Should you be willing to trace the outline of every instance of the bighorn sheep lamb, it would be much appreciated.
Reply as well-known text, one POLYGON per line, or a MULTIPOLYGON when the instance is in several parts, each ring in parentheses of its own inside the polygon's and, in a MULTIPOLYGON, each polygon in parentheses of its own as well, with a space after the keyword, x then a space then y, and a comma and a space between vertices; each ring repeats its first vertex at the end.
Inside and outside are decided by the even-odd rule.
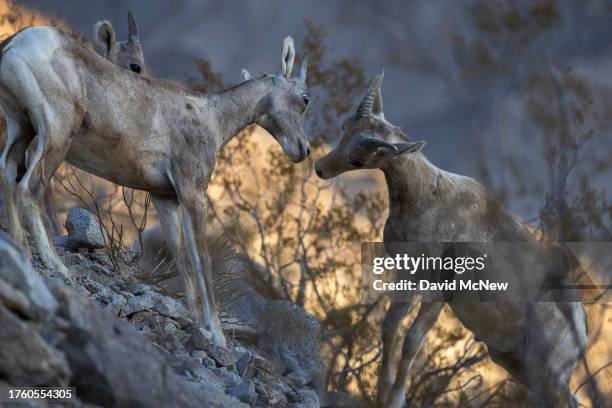
MULTIPOLYGON (((342 134, 336 147, 316 163, 316 172, 321 178, 328 179, 347 171, 365 168, 383 170, 388 188, 390 213, 384 229, 384 241, 388 252, 390 242, 522 242, 540 248, 517 217, 503 209, 500 203, 475 180, 441 170, 429 162, 420 151, 425 142, 411 142, 400 129, 390 124, 384 117, 381 92, 382 74, 374 80, 368 93, 353 116, 342 124, 342 134)), ((532 398, 537 406, 568 407, 575 404, 569 388, 569 379, 586 346, 586 324, 584 311, 580 302, 523 302, 519 300, 513 303, 449 303, 454 314, 462 323, 487 345, 491 358, 530 388, 532 398)), ((401 407, 405 400, 405 389, 411 365, 423 342, 425 336, 435 323, 443 307, 444 302, 421 302, 420 309, 404 340, 401 359, 394 382, 392 360, 398 341, 398 327, 409 308, 410 302, 402 303, 394 302, 388 311, 383 326, 383 358, 379 387, 379 403, 386 407, 401 407)))
MULTIPOLYGON (((137 73, 141 73, 145 71, 145 65, 137 22, 132 12, 128 10, 128 39, 124 41, 116 41, 115 31, 112 25, 109 21, 105 20, 97 22, 93 27, 95 48, 98 53, 121 67, 137 73)), ((44 216, 47 227, 52 229, 53 233, 58 233, 60 229, 55 212, 55 207, 53 201, 53 195, 52 180, 50 180, 50 185, 43 198, 44 216)), ((0 151, 2 151, 6 142, 6 124, 4 116, 0 116, 0 151)), ((32 151, 36 143, 31 143, 32 151)))
POLYGON ((138 73, 145 73, 145 67, 144 57, 140 40, 138 25, 132 12, 128 10, 128 39, 124 41, 116 41, 116 36, 112 25, 109 21, 105 20, 98 22, 94 25, 94 44, 98 53, 121 67, 128 69, 133 72, 138 73))
POLYGON ((306 64, 304 60, 298 78, 291 77, 295 53, 292 39, 287 37, 284 43, 279 73, 249 80, 221 93, 206 95, 190 92, 171 82, 150 78, 119 68, 60 31, 50 27, 32 27, 19 32, 3 45, 0 63, 0 99, 7 121, 8 141, 0 159, 0 176, 6 195, 17 199, 7 200, 12 236, 24 249, 27 245, 21 219, 26 223, 42 262, 48 267, 69 274, 50 241, 41 217, 40 198, 49 180, 64 159, 81 169, 121 185, 149 192, 185 283, 188 306, 211 331, 215 344, 226 344, 214 304, 209 258, 206 249, 206 204, 204 195, 219 151, 240 130, 255 122, 272 134, 292 161, 300 162, 309 154, 310 148, 304 129, 304 115, 309 101, 306 86, 306 64), (37 138, 36 150, 22 177, 18 177, 18 169, 24 166, 25 151, 36 134, 37 138), (201 305, 197 307, 196 287, 201 305))

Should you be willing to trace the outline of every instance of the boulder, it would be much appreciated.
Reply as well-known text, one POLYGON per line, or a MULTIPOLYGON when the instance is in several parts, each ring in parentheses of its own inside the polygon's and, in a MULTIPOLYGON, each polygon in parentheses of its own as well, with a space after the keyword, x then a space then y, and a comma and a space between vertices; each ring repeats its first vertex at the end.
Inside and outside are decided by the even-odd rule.
POLYGON ((298 398, 300 401, 298 405, 299 408, 319 408, 320 404, 318 396, 316 392, 312 390, 308 389, 297 389, 298 398))
POLYGON ((208 355, 220 366, 225 367, 231 367, 235 365, 235 361, 230 351, 225 348, 218 346, 213 345, 206 350, 208 355))
POLYGON ((248 323, 257 334, 255 344, 260 352, 271 364, 277 373, 287 375, 296 386, 311 386, 319 391, 323 391, 322 377, 323 367, 320 356, 321 338, 321 329, 318 320, 298 306, 288 301, 266 299, 251 289, 247 288, 241 288, 245 292, 234 303, 227 306, 226 314, 248 323))
POLYGON ((80 208, 73 208, 68 213, 65 225, 68 235, 61 237, 56 237, 55 241, 56 245, 70 250, 85 249, 91 250, 103 248, 107 245, 108 239, 97 217, 88 210, 80 208))
POLYGON ((121 316, 123 317, 128 316, 137 312, 145 310, 151 310, 163 315, 166 316, 177 319, 190 319, 191 315, 180 301, 171 297, 163 295, 157 292, 151 291, 147 291, 140 295, 130 297, 121 311, 121 316))
POLYGON ((0 377, 6 380, 11 384, 17 386, 54 386, 67 385, 70 374, 70 370, 64 354, 45 341, 34 324, 24 321, 6 308, 0 303, 0 377))
POLYGON ((40 275, 33 270, 31 266, 24 258, 17 248, 5 240, 0 239, 0 302, 10 309, 18 312, 32 319, 39 320, 48 320, 54 313, 58 306, 56 301, 48 289, 40 275))

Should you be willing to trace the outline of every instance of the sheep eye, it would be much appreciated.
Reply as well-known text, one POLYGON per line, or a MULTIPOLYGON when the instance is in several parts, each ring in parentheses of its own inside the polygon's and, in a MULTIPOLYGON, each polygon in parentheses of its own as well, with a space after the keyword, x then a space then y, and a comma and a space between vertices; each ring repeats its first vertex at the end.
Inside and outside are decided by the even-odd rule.
POLYGON ((364 167, 365 165, 365 163, 363 161, 359 160, 351 160, 350 164, 355 167, 360 168, 364 167))
POLYGON ((302 95, 302 99, 305 105, 308 105, 309 103, 309 97, 308 93, 303 93, 302 95))
POLYGON ((141 67, 139 65, 135 64, 130 64, 130 70, 136 73, 141 73, 141 67))

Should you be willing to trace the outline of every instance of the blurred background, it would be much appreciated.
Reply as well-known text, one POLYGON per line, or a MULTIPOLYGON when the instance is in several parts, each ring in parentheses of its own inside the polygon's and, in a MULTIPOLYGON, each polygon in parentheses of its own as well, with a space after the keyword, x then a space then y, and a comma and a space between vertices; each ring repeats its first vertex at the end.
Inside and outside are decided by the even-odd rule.
MULTIPOLYGON (((55 0, 25 0, 18 2, 46 16, 62 20, 88 36, 95 21, 104 18, 113 22, 119 34, 127 30, 126 9, 132 9, 138 17, 146 59, 151 75, 185 82, 199 75, 193 59, 204 58, 231 84, 238 81, 241 67, 246 67, 254 74, 276 70, 281 39, 291 33, 300 44, 307 31, 304 21, 308 20, 327 34, 325 45, 331 56, 358 58, 368 79, 385 69, 384 95, 386 116, 413 138, 428 140, 427 154, 431 161, 444 169, 474 176, 497 190, 509 191, 506 204, 526 218, 536 217, 541 203, 520 193, 545 190, 547 164, 541 160, 543 150, 550 147, 542 142, 543 129, 529 100, 545 86, 537 77, 552 69, 559 80, 570 68, 578 81, 584 81, 591 98, 607 93, 612 82, 612 3, 604 0, 582 1, 485 1, 422 0, 377 2, 344 0, 331 2, 318 0, 306 2, 262 1, 253 2, 184 0, 176 2, 160 1, 111 1, 87 2, 55 0)), ((605 136, 609 120, 602 116, 595 129, 600 137, 580 152, 581 170, 575 172, 574 183, 585 173, 595 187, 609 189, 612 179, 593 172, 604 166, 610 152, 610 138, 605 136)), ((553 95, 539 102, 552 109, 553 95)), ((605 100, 598 100, 596 108, 606 109, 605 100)))
MULTIPOLYGON (((312 97, 306 125, 313 144, 313 158, 302 165, 290 165, 272 139, 261 128, 248 128, 223 150, 209 190, 211 228, 230 242, 250 262, 252 279, 268 297, 289 299, 319 317, 325 329, 326 387, 372 403, 380 354, 380 324, 385 302, 361 303, 355 279, 359 279, 359 242, 381 240, 386 211, 386 189, 380 172, 365 170, 344 175, 330 183, 319 180, 312 174, 312 162, 329 150, 338 135, 338 125, 355 108, 372 78, 384 69, 383 95, 386 118, 414 139, 428 141, 424 153, 438 168, 474 177, 494 192, 508 209, 519 214, 538 239, 565 241, 610 241, 612 237, 611 175, 612 61, 612 1, 426 0, 373 2, 352 0, 295 2, 277 1, 107 1, 25 0, 2 4, 1 34, 7 35, 27 24, 57 24, 70 27, 91 38, 93 23, 104 18, 112 21, 119 39, 127 37, 127 9, 135 13, 149 75, 174 80, 197 91, 216 91, 238 83, 243 66, 254 75, 277 70, 284 35, 294 36, 298 58, 308 51, 311 63, 308 80, 312 97)), ((407 406, 524 406, 526 391, 490 362, 483 347, 447 312, 429 338, 414 371, 426 374, 412 377, 407 406)), ((156 217, 145 194, 123 190, 64 165, 58 176, 56 209, 61 223, 67 209, 78 205, 96 209, 116 242, 109 253, 122 253, 156 217)), ((571 386, 589 407, 612 397, 610 305, 595 298, 585 303, 589 314, 590 346, 586 361, 577 370, 571 386)), ((605 283, 606 276, 592 279, 605 283)))

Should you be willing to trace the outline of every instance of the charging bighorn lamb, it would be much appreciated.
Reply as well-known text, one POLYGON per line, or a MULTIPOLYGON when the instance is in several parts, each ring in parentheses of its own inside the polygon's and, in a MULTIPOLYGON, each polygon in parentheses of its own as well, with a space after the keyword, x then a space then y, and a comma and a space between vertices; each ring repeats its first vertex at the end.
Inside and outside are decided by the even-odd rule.
MULTIPOLYGON (((93 28, 95 49, 101 55, 123 68, 128 69, 136 73, 141 73, 145 71, 145 65, 137 22, 132 12, 128 10, 128 39, 124 41, 116 41, 116 36, 115 31, 112 25, 109 21, 105 20, 97 22, 93 28)), ((44 215, 46 225, 56 234, 60 231, 60 227, 57 218, 53 201, 53 184, 51 179, 50 184, 43 199, 44 215)), ((6 124, 4 116, 0 116, 0 151, 2 151, 6 142, 6 124)), ((35 143, 31 143, 31 146, 33 154, 35 143)))
POLYGON ((25 221, 41 259, 46 266, 68 273, 50 241, 41 218, 40 198, 49 180, 64 159, 79 168, 121 185, 150 192, 156 209, 185 284, 188 306, 212 332, 215 344, 225 343, 212 292, 210 260, 207 255, 205 235, 207 213, 204 195, 219 151, 240 130, 253 123, 260 125, 274 136, 291 160, 298 163, 309 154, 310 149, 303 125, 308 99, 306 88, 306 65, 305 60, 298 77, 291 78, 295 53, 291 37, 285 39, 279 73, 249 80, 222 93, 206 95, 190 92, 171 82, 149 78, 120 68, 86 48, 66 34, 49 27, 33 27, 21 31, 3 46, 0 64, 0 103, 4 109, 7 122, 8 141, 0 159, 0 174, 6 195, 16 197, 16 204, 8 200, 12 236, 24 249, 27 245, 22 224, 25 221), (37 138, 36 150, 22 177, 18 177, 18 169, 24 166, 25 151, 36 134, 37 138), (200 309, 197 305, 196 287, 199 291, 200 309))
MULTIPOLYGON (((363 168, 380 169, 384 172, 388 189, 390 212, 384 230, 384 239, 388 252, 393 250, 386 244, 393 242, 519 242, 540 248, 517 217, 503 209, 500 203, 475 180, 440 170, 426 159, 420 151, 425 142, 411 142, 399 128, 392 125, 384 118, 381 91, 382 75, 375 79, 368 93, 353 116, 347 119, 342 126, 343 133, 336 147, 316 163, 316 173, 326 180, 344 172, 363 168)), ((523 302, 519 301, 512 303, 449 303, 453 312, 462 323, 487 345, 491 358, 529 387, 536 406, 569 407, 575 404, 569 388, 569 376, 584 352, 586 341, 586 322, 581 302, 523 302)), ((409 298, 406 303, 392 303, 383 323, 383 357, 379 386, 379 403, 386 407, 402 407, 405 400, 405 389, 411 365, 427 333, 435 323, 444 305, 442 302, 422 302, 416 318, 405 336, 399 367, 394 381, 393 355, 399 340, 398 331, 400 322, 409 309, 409 298)))

